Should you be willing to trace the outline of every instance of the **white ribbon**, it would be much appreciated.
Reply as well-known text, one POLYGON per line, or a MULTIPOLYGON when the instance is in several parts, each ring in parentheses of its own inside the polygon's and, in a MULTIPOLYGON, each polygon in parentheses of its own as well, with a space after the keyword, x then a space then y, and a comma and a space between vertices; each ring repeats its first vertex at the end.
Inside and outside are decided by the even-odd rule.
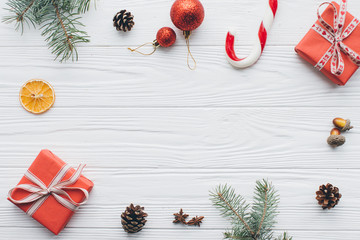
POLYGON ((31 172, 29 170, 25 173, 25 177, 29 179, 29 180, 36 185, 30 184, 21 184, 10 190, 8 194, 9 199, 14 203, 17 204, 33 203, 26 213, 31 216, 34 214, 47 198, 51 195, 61 204, 72 211, 76 211, 79 207, 81 205, 85 204, 88 199, 89 194, 87 190, 82 188, 76 187, 67 187, 77 182, 85 166, 84 164, 80 164, 78 168, 71 177, 67 180, 62 182, 62 180, 66 174, 71 168, 69 165, 64 165, 62 168, 53 179, 51 183, 47 186, 36 176, 31 172), (75 202, 65 190, 79 190, 83 193, 85 198, 80 202, 75 202), (12 199, 12 193, 17 189, 21 189, 26 191, 30 193, 29 195, 19 200, 12 199), (60 196, 63 195, 64 197, 60 196))
POLYGON ((360 66, 360 55, 343 43, 344 38, 345 39, 353 32, 360 22, 357 18, 354 18, 344 31, 342 31, 344 27, 346 17, 347 9, 347 0, 341 0, 340 8, 339 12, 333 3, 326 2, 320 5, 320 7, 325 4, 331 5, 334 10, 334 28, 323 19, 320 14, 318 9, 317 16, 318 14, 318 19, 321 25, 314 24, 312 28, 314 30, 324 38, 332 44, 324 55, 315 66, 319 71, 326 65, 329 60, 331 60, 331 70, 332 74, 339 76, 344 72, 345 66, 344 61, 341 54, 341 51, 345 53, 356 65, 360 66))

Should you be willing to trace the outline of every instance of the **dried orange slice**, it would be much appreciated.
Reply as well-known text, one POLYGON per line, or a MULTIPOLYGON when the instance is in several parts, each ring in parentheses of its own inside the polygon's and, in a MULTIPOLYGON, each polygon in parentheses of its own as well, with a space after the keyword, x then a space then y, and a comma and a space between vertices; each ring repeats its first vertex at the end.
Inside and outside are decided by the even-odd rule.
POLYGON ((26 110, 32 113, 36 114, 40 114, 50 109, 54 103, 55 99, 55 93, 53 87, 47 82, 41 79, 33 79, 26 82, 21 88, 19 96, 21 104, 26 110))

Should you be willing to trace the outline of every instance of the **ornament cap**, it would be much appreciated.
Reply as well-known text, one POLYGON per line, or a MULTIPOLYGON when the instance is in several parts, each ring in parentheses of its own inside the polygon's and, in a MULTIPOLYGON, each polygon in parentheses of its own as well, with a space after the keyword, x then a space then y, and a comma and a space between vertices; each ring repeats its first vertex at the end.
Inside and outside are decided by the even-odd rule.
POLYGON ((191 35, 192 32, 190 31, 183 31, 183 35, 185 36, 185 39, 189 39, 191 35))
POLYGON ((154 47, 157 48, 160 46, 159 41, 158 43, 157 39, 155 39, 152 44, 153 44, 154 47))

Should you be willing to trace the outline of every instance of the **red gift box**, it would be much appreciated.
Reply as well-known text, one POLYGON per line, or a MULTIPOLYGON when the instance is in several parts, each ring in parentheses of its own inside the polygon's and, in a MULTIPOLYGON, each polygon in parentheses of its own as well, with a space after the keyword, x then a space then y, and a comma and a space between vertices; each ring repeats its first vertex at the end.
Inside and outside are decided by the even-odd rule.
POLYGON ((64 228, 71 218, 78 207, 86 201, 88 193, 92 190, 94 183, 81 174, 82 169, 86 165, 82 165, 76 170, 68 165, 49 150, 42 150, 27 171, 16 187, 9 191, 8 199, 56 235, 64 228), (41 188, 42 182, 44 186, 41 188), (59 183, 55 185, 56 181, 59 183))
POLYGON ((341 7, 336 2, 332 2, 321 15, 321 17, 313 26, 296 47, 295 50, 300 56, 318 69, 326 76, 335 83, 339 85, 345 85, 358 68, 360 57, 357 53, 360 53, 360 28, 358 20, 346 11, 346 0, 341 0, 341 7), (327 22, 330 27, 325 26, 327 22), (333 22, 336 21, 336 26, 333 22), (337 55, 334 60, 334 55, 337 55), (326 22, 325 24, 322 20, 326 22))

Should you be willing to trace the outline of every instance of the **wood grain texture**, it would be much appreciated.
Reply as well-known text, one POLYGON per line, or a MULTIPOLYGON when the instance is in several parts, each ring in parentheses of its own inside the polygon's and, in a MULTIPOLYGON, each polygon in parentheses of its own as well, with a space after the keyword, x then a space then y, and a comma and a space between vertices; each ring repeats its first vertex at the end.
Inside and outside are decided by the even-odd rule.
MULTIPOLYGON (((17 240, 16 235, 21 231, 27 232, 28 235, 35 236, 40 240, 59 239, 78 239, 82 240, 93 239, 111 239, 140 240, 145 239, 149 240, 168 239, 182 239, 219 240, 223 237, 219 229, 202 231, 201 229, 192 230, 188 229, 175 230, 153 229, 145 229, 147 230, 134 235, 125 234, 121 229, 117 228, 116 229, 110 228, 102 229, 96 228, 86 229, 86 230, 79 228, 68 228, 62 234, 61 236, 54 236, 44 233, 44 230, 39 228, 1 228, 2 232, 5 236, 9 236, 8 240, 17 240)), ((352 240, 357 239, 360 231, 349 231, 343 232, 327 230, 323 231, 293 231, 292 234, 297 239, 317 239, 338 240, 340 235, 342 240, 352 240)), ((280 235, 280 230, 276 232, 280 235)))
MULTIPOLYGON (((181 227, 172 223, 172 214, 182 208, 191 215, 202 215, 206 217, 200 231, 208 229, 223 229, 229 226, 226 220, 219 216, 218 210, 211 206, 207 192, 220 183, 228 183, 234 186, 249 202, 252 198, 253 188, 256 180, 262 177, 266 177, 272 181, 281 196, 281 200, 278 219, 277 230, 286 229, 300 231, 304 229, 316 231, 324 224, 333 231, 352 231, 357 230, 360 223, 360 210, 358 206, 358 193, 353 190, 353 185, 359 184, 360 180, 356 180, 359 170, 333 170, 327 169, 325 173, 318 170, 230 170, 226 169, 206 170, 183 169, 179 170, 166 169, 162 170, 153 170, 137 168, 131 169, 114 168, 110 169, 88 168, 85 174, 94 181, 95 187, 88 204, 83 207, 69 224, 69 228, 81 228, 86 229, 90 228, 115 229, 119 228, 119 216, 126 205, 132 202, 146 206, 146 210, 149 214, 147 227, 151 230, 160 229, 181 229, 181 227), (332 211, 324 211, 317 204, 315 197, 316 186, 329 181, 339 187, 344 197, 336 208, 332 211), (133 182, 139 184, 134 188, 133 182), (351 185, 347 184, 352 181, 351 185)), ((1 226, 6 227, 16 224, 20 227, 27 228, 37 227, 38 223, 25 217, 23 213, 9 202, 3 199, 0 203, 2 217, 1 226)), ((5 180, 0 184, 0 190, 5 191, 18 180, 18 176, 26 169, 16 168, 0 171, 5 180)))
MULTIPOLYGON (((198 63, 197 71, 187 70, 185 41, 179 30, 176 45, 168 49, 161 48, 152 56, 146 57, 131 53, 125 48, 153 40, 158 29, 164 26, 173 27, 169 15, 172 1, 164 0, 140 1, 123 0, 96 1, 97 8, 84 15, 83 21, 92 41, 79 47, 80 62, 61 64, 54 61, 38 30, 27 29, 23 36, 15 32, 12 25, 0 23, 0 239, 8 240, 27 239, 96 240, 100 239, 153 240, 219 240, 229 224, 209 202, 208 191, 220 183, 230 183, 251 202, 255 181, 262 178, 271 179, 281 196, 276 234, 287 230, 296 240, 358 240, 360 232, 360 196, 356 188, 360 184, 359 139, 360 105, 360 90, 359 71, 344 88, 336 86, 296 55, 293 49, 315 21, 317 7, 323 0, 279 1, 279 9, 263 55, 257 64, 245 70, 235 70, 225 60, 224 45, 226 32, 230 26, 238 30, 237 49, 239 56, 249 53, 265 8, 264 1, 202 0, 206 11, 205 22, 191 35, 191 49, 198 63), (54 236, 6 200, 6 194, 19 180, 39 151, 47 147, 71 165, 86 163, 85 175, 96 183, 88 204, 82 207, 59 236, 54 236), (28 113, 19 106, 18 93, 21 85, 30 78, 44 78, 54 86, 57 98, 54 107, 45 114, 37 116, 28 113), (146 227, 140 234, 128 235, 121 229, 119 217, 125 206, 132 202, 144 205, 149 215, 146 227), (347 142, 342 148, 332 149, 326 143, 333 117, 344 117, 352 119, 355 128, 346 134, 347 142), (324 211, 316 204, 315 193, 319 185, 328 182, 338 186, 343 196, 338 206, 330 211, 324 211), (112 17, 119 10, 125 8, 134 14, 136 24, 133 30, 127 34, 116 32, 112 25, 112 17), (181 208, 191 215, 205 215, 205 222, 200 228, 186 227, 172 224, 172 214, 181 208)), ((360 16, 360 1, 349 1, 349 9, 353 15, 360 16)), ((6 0, 0 0, 0 17, 6 16, 5 6, 6 0)))
POLYGON ((198 70, 189 72, 186 65, 186 47, 175 47, 171 49, 164 49, 151 56, 144 56, 130 53, 125 47, 92 47, 79 49, 80 61, 73 64, 69 63, 63 64, 52 61, 52 57, 47 49, 39 47, 25 48, 26 47, 0 48, 0 78, 5 80, 0 84, 0 99, 2 107, 17 107, 19 86, 28 79, 35 78, 43 78, 49 81, 55 88, 57 96, 56 107, 112 108, 127 107, 214 107, 303 106, 313 107, 322 106, 342 107, 347 106, 359 106, 360 98, 358 93, 360 89, 359 72, 356 73, 346 86, 338 87, 307 63, 300 59, 293 50, 293 46, 275 46, 267 49, 258 63, 252 67, 241 71, 232 68, 225 60, 223 46, 199 46, 192 49, 198 63, 198 70))
MULTIPOLYGON (((333 108, 230 108, 222 109, 207 108, 195 109, 187 108, 103 109, 94 108, 92 109, 54 108, 44 115, 38 116, 27 113, 21 108, 3 109, 1 121, 3 142, 0 146, 0 166, 16 166, 25 167, 29 165, 41 148, 49 148, 64 159, 86 162, 89 166, 132 168, 136 166, 152 168, 227 168, 231 169, 256 168, 300 168, 305 169, 318 168, 358 168, 360 150, 357 144, 359 140, 359 130, 355 128, 345 135, 349 143, 340 148, 333 149, 327 145, 326 140, 332 127, 331 119, 335 117, 333 108)), ((360 109, 355 107, 335 111, 341 116, 347 116, 352 119, 360 119, 360 109)))

